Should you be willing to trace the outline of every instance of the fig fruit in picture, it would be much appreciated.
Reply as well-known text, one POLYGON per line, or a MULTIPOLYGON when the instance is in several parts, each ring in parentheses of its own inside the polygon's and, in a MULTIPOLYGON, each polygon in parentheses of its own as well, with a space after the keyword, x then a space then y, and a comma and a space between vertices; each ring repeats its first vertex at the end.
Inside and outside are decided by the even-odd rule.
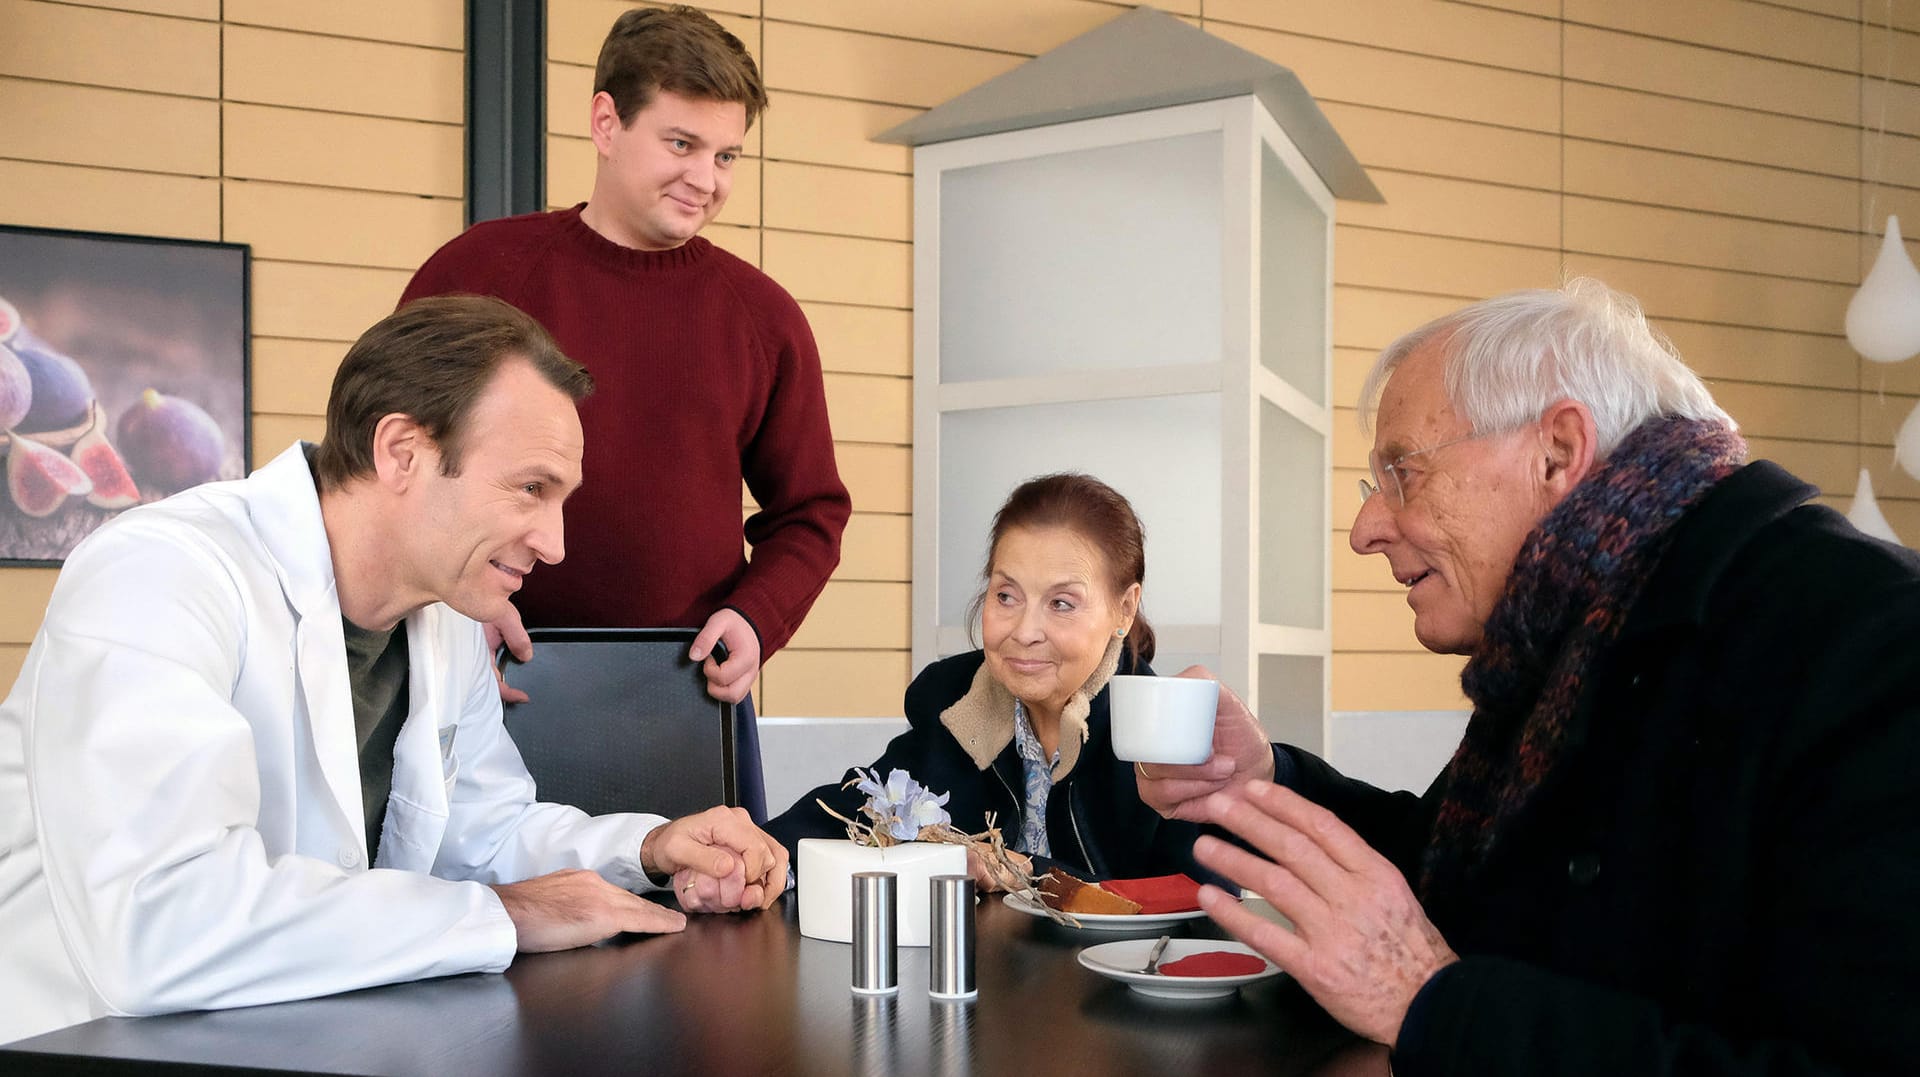
POLYGON ((87 498, 89 503, 102 509, 122 509, 137 504, 140 499, 138 489, 118 453, 105 436, 104 410, 96 400, 93 406, 92 424, 69 450, 70 459, 86 474, 93 487, 87 498))
POLYGON ((16 427, 30 433, 62 429, 86 421, 95 393, 86 374, 76 361, 51 349, 22 330, 16 334, 9 346, 24 366, 31 380, 31 400, 29 410, 16 427))
POLYGON ((16 308, 4 298, 0 298, 0 344, 9 343, 21 326, 21 318, 16 308))
POLYGON ((10 348, 0 343, 0 432, 10 430, 17 426, 29 411, 32 394, 31 380, 25 366, 10 348))
POLYGON ((92 492, 92 484, 85 472, 60 452, 18 434, 9 435, 10 446, 7 462, 8 489, 14 504, 29 516, 42 517, 49 515, 69 496, 84 496, 92 492))
POLYGON ((217 477, 226 452, 224 436, 217 423, 195 403, 148 388, 119 420, 116 430, 118 446, 133 475, 140 484, 170 494, 217 477))

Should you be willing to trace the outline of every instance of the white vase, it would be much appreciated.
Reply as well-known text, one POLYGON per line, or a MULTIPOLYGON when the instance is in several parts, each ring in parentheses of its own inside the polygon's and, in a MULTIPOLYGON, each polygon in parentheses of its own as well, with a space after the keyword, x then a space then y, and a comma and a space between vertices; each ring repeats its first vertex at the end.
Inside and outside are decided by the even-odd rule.
POLYGON ((929 885, 934 875, 967 874, 967 853, 961 845, 915 842, 880 848, 859 845, 849 840, 803 839, 798 844, 797 881, 800 930, 804 936, 835 942, 852 942, 852 875, 862 872, 890 872, 896 875, 896 943, 901 946, 925 946, 929 944, 929 885))

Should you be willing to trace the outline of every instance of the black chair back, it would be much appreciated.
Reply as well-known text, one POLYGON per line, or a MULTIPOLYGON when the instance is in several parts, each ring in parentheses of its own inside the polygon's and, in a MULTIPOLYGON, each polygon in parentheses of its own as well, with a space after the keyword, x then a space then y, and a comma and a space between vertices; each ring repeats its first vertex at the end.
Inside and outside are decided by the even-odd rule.
POLYGON ((531 630, 534 652, 530 663, 508 665, 508 683, 528 693, 530 701, 506 707, 505 724, 535 782, 539 800, 569 804, 595 815, 617 812, 646 812, 674 818, 719 805, 739 806, 734 737, 734 707, 709 697, 699 665, 686 657, 695 629, 546 629, 531 630))

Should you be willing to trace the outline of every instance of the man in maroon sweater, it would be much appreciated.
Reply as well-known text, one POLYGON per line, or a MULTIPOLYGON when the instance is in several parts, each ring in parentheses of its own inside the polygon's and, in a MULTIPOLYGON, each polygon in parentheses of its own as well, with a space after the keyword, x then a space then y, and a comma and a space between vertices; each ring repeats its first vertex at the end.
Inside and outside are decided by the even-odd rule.
MULTIPOLYGON (((742 704, 755 751, 748 693, 763 661, 789 640, 836 565, 851 502, 837 472, 816 344, 797 302, 768 276, 697 234, 724 207, 746 132, 767 101, 756 65, 739 40, 697 10, 677 8, 631 10, 618 18, 598 57, 589 123, 599 162, 590 199, 572 209, 481 223, 447 244, 414 275, 401 300, 458 291, 497 296, 534 315, 595 378, 599 391, 580 407, 586 442, 583 486, 567 506, 572 545, 564 562, 529 580, 517 599, 526 626, 703 626, 692 648, 715 698, 742 704), (742 480, 760 508, 742 523, 742 480)), ((530 654, 521 625, 510 619, 494 626, 522 658, 530 654)))

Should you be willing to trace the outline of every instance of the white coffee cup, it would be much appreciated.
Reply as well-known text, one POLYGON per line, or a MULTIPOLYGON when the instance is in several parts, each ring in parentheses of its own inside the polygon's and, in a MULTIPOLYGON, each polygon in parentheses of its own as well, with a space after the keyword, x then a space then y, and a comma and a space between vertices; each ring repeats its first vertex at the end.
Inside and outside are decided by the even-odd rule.
POLYGON ((1119 759, 1146 763, 1199 764, 1210 758, 1219 687, 1215 680, 1194 678, 1117 675, 1108 681, 1114 752, 1119 759))

